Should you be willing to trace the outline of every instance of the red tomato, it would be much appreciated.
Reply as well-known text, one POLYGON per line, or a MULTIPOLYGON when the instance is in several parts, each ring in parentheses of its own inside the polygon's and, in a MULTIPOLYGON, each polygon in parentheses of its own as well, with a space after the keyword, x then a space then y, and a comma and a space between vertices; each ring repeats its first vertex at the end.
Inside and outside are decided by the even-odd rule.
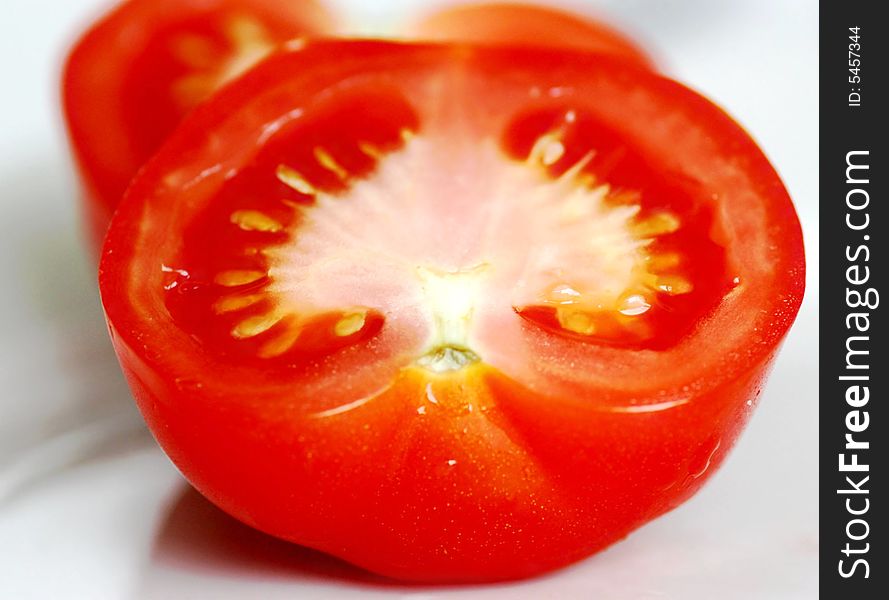
POLYGON ((690 497, 722 461, 750 414, 781 340, 795 317, 803 293, 804 259, 799 223, 784 186, 754 142, 718 108, 686 88, 642 68, 598 55, 539 50, 353 42, 316 42, 272 57, 193 112, 136 179, 112 221, 100 267, 100 288, 115 347, 138 404, 162 447, 197 489, 230 514, 269 534, 325 551, 383 575, 418 581, 479 581, 522 577, 561 567, 601 549, 690 497))
POLYGON ((409 33, 419 39, 434 41, 451 41, 455 40, 480 44, 505 44, 532 45, 555 48, 568 48, 612 55, 651 67, 651 60, 637 44, 609 26, 595 20, 555 9, 539 6, 501 3, 457 6, 431 14, 416 24, 409 33))
MULTIPOLYGON (((278 44, 299 35, 333 32, 333 21, 313 1, 287 2, 280 0, 128 0, 96 24, 81 38, 69 57, 64 78, 64 105, 71 137, 84 182, 86 210, 94 245, 100 245, 114 209, 135 172, 154 152, 187 112, 226 82, 250 68, 278 44)), ((411 28, 411 36, 419 38, 560 46, 606 53, 647 64, 649 59, 630 41, 602 24, 566 13, 540 7, 504 4, 462 6, 437 13, 411 28)))
POLYGON ((289 2, 281 0, 128 0, 100 20, 77 42, 66 63, 63 86, 64 107, 71 140, 85 186, 87 217, 95 243, 100 245, 113 210, 136 171, 152 154, 191 108, 227 81, 242 73, 284 40, 329 29, 329 19, 312 0, 289 2))

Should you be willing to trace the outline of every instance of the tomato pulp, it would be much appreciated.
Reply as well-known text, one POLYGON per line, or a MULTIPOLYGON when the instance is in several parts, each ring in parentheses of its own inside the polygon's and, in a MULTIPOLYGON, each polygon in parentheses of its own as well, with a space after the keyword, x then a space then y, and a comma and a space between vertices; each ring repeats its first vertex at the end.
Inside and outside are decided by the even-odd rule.
POLYGON ((100 266, 100 287, 115 349, 143 414, 162 447, 197 489, 236 518, 273 535, 322 550, 378 573, 416 581, 483 581, 528 576, 566 565, 611 544, 691 496, 722 461, 750 414, 778 347, 794 318, 803 294, 804 258, 799 224, 785 188, 754 142, 718 108, 684 87, 625 61, 569 51, 356 42, 313 42, 276 54, 195 110, 137 178, 112 221, 100 266))
POLYGON ((63 79, 63 103, 71 141, 78 162, 84 187, 87 220, 94 243, 100 246, 113 210, 137 169, 143 165, 187 112, 225 83, 247 70, 282 42, 303 35, 326 31, 331 27, 330 18, 311 0, 290 3, 279 0, 127 0, 92 26, 78 42, 68 58, 63 79))

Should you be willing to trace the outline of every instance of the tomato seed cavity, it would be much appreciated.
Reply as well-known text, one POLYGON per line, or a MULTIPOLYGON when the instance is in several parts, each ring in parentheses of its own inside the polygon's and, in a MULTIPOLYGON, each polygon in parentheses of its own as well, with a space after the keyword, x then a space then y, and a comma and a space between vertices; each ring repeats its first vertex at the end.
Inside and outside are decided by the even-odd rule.
POLYGON ((335 350, 368 341, 389 320, 421 315, 428 338, 414 363, 436 373, 458 370, 485 358, 475 341, 475 328, 491 314, 509 312, 550 331, 590 343, 635 347, 662 347, 675 343, 726 291, 724 249, 709 238, 712 218, 691 190, 659 174, 615 132, 608 130, 580 107, 546 109, 517 117, 498 140, 467 140, 463 145, 419 131, 416 113, 402 98, 385 93, 373 98, 346 98, 308 125, 298 124, 271 137, 255 159, 235 175, 192 226, 195 240, 213 240, 210 247, 192 244, 187 234, 181 262, 195 285, 169 290, 168 307, 184 326, 219 343, 221 328, 228 334, 224 352, 263 360, 300 357, 300 348, 335 350))

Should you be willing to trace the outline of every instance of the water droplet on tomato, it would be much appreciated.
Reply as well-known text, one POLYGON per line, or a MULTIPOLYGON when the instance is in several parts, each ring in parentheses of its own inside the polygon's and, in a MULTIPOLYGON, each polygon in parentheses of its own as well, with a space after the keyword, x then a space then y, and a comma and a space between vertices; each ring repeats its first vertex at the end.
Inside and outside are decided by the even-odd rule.
POLYGON ((622 314, 628 316, 637 316, 646 313, 651 307, 651 305, 643 295, 635 294, 626 298, 623 302, 619 311, 622 314))
POLYGON ((691 478, 696 479, 702 477, 707 471, 711 465, 713 458, 721 445, 721 439, 716 439, 704 444, 694 456, 689 464, 689 474, 691 478))

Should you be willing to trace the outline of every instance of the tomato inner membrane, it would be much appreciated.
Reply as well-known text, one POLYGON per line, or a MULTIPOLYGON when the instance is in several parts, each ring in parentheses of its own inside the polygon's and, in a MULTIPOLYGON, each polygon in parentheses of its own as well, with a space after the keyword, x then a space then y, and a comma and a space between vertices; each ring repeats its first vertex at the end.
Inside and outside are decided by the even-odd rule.
POLYGON ((410 350, 412 362, 436 372, 455 371, 486 357, 474 334, 504 312, 580 342, 635 348, 663 348, 675 343, 731 288, 723 248, 710 237, 714 219, 702 189, 680 177, 664 173, 627 143, 623 136, 578 107, 547 107, 514 117, 505 130, 491 135, 466 135, 467 129, 425 131, 416 111, 395 89, 347 89, 276 133, 186 227, 181 254, 168 266, 167 305, 177 323, 222 356, 261 361, 295 361, 370 340, 386 326, 422 329, 424 343, 410 350))

